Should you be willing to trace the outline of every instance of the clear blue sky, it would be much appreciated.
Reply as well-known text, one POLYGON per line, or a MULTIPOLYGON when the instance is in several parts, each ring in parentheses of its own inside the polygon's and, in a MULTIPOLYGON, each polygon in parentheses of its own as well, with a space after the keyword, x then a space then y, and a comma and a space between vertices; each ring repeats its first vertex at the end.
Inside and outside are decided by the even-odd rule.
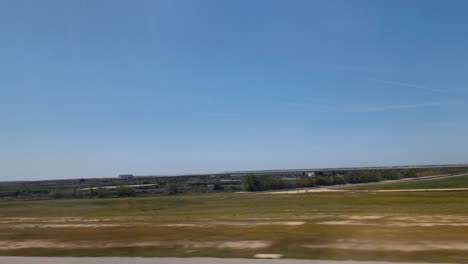
POLYGON ((149 174, 208 172, 233 170, 413 164, 456 163, 468 162, 468 1, 358 1, 186 0, 148 1, 80 0, 5 0, 0 2, 0 180, 12 180, 112 176, 120 173, 149 174))

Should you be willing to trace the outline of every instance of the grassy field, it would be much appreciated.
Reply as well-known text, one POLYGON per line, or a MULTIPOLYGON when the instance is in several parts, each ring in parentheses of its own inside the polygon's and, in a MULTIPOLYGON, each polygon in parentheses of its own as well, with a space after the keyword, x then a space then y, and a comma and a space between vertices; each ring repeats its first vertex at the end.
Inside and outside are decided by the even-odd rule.
POLYGON ((408 189, 433 189, 456 188, 468 188, 468 176, 457 176, 459 177, 454 177, 438 179, 431 179, 418 181, 414 181, 391 183, 383 183, 363 185, 347 187, 346 189, 357 190, 385 190, 408 189))
POLYGON ((281 254, 286 258, 339 259, 404 261, 468 262, 468 192, 408 193, 375 193, 342 192, 336 193, 315 193, 291 195, 253 194, 230 194, 188 195, 135 198, 30 201, 0 201, 0 255, 53 256, 170 256, 252 257, 258 253, 281 254))

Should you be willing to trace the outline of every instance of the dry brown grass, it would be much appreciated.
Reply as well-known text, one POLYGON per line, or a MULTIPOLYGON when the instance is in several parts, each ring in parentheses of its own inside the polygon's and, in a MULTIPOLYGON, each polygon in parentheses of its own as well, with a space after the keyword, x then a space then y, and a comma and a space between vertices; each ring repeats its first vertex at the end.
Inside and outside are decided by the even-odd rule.
POLYGON ((468 261, 468 193, 461 192, 453 193, 429 193, 324 193, 289 195, 243 194, 225 194, 123 199, 42 201, 28 202, 0 202, 0 253, 4 255, 117 256, 203 256, 226 257, 252 257, 256 254, 282 254, 286 258, 340 259, 459 262, 468 261))

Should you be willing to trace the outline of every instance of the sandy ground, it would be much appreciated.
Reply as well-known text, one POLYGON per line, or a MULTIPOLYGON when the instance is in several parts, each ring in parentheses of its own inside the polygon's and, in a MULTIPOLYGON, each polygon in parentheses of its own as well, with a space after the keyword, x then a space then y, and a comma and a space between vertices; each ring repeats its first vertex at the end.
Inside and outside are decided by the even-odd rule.
POLYGON ((202 228, 228 226, 244 227, 267 226, 271 225, 282 226, 299 226, 307 223, 303 221, 250 221, 253 220, 262 220, 260 219, 245 219, 245 221, 216 221, 206 220, 194 222, 160 223, 155 223, 151 222, 151 218, 139 218, 131 217, 125 218, 121 217, 107 218, 85 218, 63 217, 0 217, 0 228, 9 229, 36 229, 41 228, 45 229, 64 228, 114 228, 138 226, 153 227, 163 226, 168 227, 198 227, 202 228))
POLYGON ((457 250, 464 251, 468 250, 468 243, 462 242, 449 242, 430 241, 404 242, 387 242, 367 240, 347 239, 341 239, 333 243, 331 243, 316 245, 306 245, 303 247, 310 248, 327 249, 350 250, 379 251, 379 252, 390 251, 411 252, 422 251, 445 250, 457 250))
MULTIPOLYGON (((269 225, 288 226, 293 227, 310 224, 326 226, 354 226, 395 227, 399 228, 414 227, 468 227, 468 215, 445 215, 441 214, 431 215, 385 214, 326 214, 313 212, 307 215, 295 216, 295 220, 303 221, 272 221, 268 218, 249 218, 249 220, 264 220, 262 221, 214 221, 209 220, 193 222, 165 223, 155 223, 147 222, 133 223, 133 225, 143 225, 149 228, 160 226, 172 228, 176 231, 178 227, 208 228, 228 226, 235 226, 240 228, 269 225)), ((68 241, 37 239, 11 239, 9 240, 0 240, 0 250, 9 250, 39 248, 76 249, 103 248, 150 247, 175 246, 185 248, 224 248, 237 250, 248 249, 257 249, 258 258, 281 258, 274 252, 268 252, 268 249, 275 241, 263 240, 221 240, 213 241, 207 240, 203 241, 175 240, 116 241, 112 240, 106 241, 68 241)), ((461 240, 422 240, 409 244, 404 241, 395 241, 338 239, 319 244, 303 244, 304 248, 316 248, 391 251, 403 251, 408 252, 442 250, 453 250, 468 251, 468 242, 461 240)), ((39 228, 46 228, 53 232, 57 228, 89 228, 90 225, 98 227, 108 226, 112 220, 126 222, 131 222, 129 218, 118 217, 114 218, 93 218, 33 217, 29 218, 25 217, 19 218, 0 218, 0 227, 6 229, 23 228, 27 231, 39 228)), ((120 227, 119 223, 113 224, 120 227)), ((133 226, 129 224, 125 226, 133 226)))
MULTIPOLYGON (((339 261, 317 260, 311 260, 269 259, 231 259, 209 258, 119 258, 107 257, 89 258, 51 257, 0 257, 0 263, 5 264, 267 264, 271 263, 278 264, 390 264, 391 262, 359 261, 339 261)), ((400 262, 397 264, 410 264, 408 263, 400 262)), ((421 264, 425 263, 417 263, 421 264)))
POLYGON ((11 250, 33 248, 41 249, 42 248, 78 249, 95 249, 135 247, 148 247, 171 246, 181 246, 187 248, 218 248, 241 249, 258 249, 271 246, 272 242, 263 240, 225 241, 155 241, 133 242, 86 241, 81 241, 69 242, 50 240, 37 240, 15 241, 8 240, 6 241, 0 241, 0 250, 11 250))

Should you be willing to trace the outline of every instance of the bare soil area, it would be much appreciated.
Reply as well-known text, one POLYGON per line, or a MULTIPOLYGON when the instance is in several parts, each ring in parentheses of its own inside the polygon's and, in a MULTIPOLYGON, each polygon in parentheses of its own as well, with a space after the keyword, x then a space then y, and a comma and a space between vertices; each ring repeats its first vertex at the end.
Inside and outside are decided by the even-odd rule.
POLYGON ((147 247, 174 246, 181 246, 185 248, 220 248, 243 249, 255 249, 264 248, 269 246, 273 243, 270 241, 259 240, 241 241, 155 241, 133 242, 125 242, 87 241, 66 242, 62 241, 46 240, 26 240, 22 241, 0 241, 0 250, 11 250, 35 248, 39 249, 44 248, 80 249, 93 249, 98 248, 102 249, 109 248, 147 247))

